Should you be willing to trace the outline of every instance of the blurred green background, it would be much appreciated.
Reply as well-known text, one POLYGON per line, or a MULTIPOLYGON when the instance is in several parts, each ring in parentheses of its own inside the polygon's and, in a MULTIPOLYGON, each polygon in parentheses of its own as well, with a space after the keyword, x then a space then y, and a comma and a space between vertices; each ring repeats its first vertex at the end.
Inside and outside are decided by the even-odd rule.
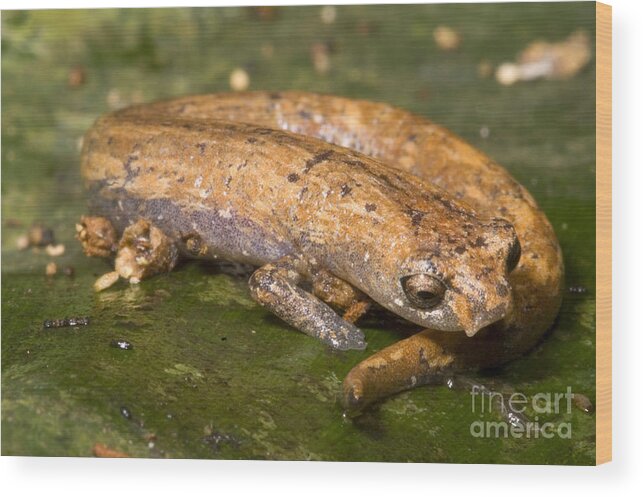
POLYGON ((541 416, 539 420, 572 423, 572 439, 473 438, 469 426, 476 420, 500 421, 500 417, 473 411, 468 391, 426 386, 394 397, 357 421, 344 421, 338 399, 342 378, 360 360, 404 336, 392 325, 366 321, 368 351, 338 353, 282 324, 250 300, 244 277, 216 266, 191 262, 133 288, 120 284, 98 295, 91 288, 96 277, 110 269, 105 261, 85 258, 74 238, 74 224, 85 208, 78 166, 81 135, 101 113, 132 103, 185 94, 230 90, 230 73, 244 71, 251 89, 300 89, 389 102, 443 123, 503 164, 533 193, 555 227, 565 255, 567 286, 586 290, 566 293, 558 323, 544 341, 527 356, 497 371, 481 373, 475 379, 491 385, 508 385, 525 394, 564 392, 567 387, 595 399, 595 71, 592 63, 566 82, 541 80, 505 87, 486 73, 538 38, 557 42, 581 27, 594 39, 594 3, 397 5, 321 7, 2 11, 2 455, 91 456, 95 442, 137 457, 294 459, 381 461, 593 464, 595 451, 595 418, 578 410, 541 416), (73 265, 75 276, 45 277, 45 265, 55 259, 35 250, 18 251, 17 242, 34 220, 51 227, 67 251, 55 260, 60 268, 73 265), (457 30, 462 40, 457 50, 443 51, 437 46, 432 33, 440 25, 457 30), (42 321, 67 316, 91 316, 89 327, 44 330, 42 321), (127 352, 109 346, 112 339, 127 339, 135 347, 127 352))

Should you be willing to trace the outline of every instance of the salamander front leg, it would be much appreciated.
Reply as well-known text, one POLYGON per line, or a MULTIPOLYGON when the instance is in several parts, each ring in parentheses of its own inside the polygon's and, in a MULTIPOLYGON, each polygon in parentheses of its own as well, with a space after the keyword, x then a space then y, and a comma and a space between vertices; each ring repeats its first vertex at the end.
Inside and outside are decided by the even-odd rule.
POLYGON ((286 256, 277 262, 265 265, 254 272, 249 281, 250 290, 254 299, 289 324, 310 336, 318 338, 335 349, 343 350, 354 349, 364 349, 366 345, 363 334, 359 329, 352 324, 344 320, 327 305, 317 298, 298 286, 302 279, 301 272, 302 261, 294 256, 286 256))

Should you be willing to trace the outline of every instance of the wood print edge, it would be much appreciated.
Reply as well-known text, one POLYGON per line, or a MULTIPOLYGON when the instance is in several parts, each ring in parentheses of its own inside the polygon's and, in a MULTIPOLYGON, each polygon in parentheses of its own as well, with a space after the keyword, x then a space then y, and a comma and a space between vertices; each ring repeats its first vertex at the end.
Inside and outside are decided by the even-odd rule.
POLYGON ((612 235, 611 216, 611 167, 612 83, 612 11, 611 6, 597 2, 596 7, 596 239, 596 464, 601 464, 612 460, 612 308, 611 295, 612 291, 611 254, 612 235))

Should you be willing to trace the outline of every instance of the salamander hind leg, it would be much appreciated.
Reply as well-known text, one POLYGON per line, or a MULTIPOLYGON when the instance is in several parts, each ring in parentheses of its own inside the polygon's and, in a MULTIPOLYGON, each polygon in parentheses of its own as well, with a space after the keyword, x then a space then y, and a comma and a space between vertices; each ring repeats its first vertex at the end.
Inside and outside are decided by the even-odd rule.
POLYGON ((359 415, 365 407, 399 392, 424 384, 443 381, 443 375, 449 372, 454 362, 454 356, 430 337, 430 330, 427 330, 395 343, 364 360, 352 369, 346 377, 343 383, 343 404, 347 415, 352 416, 359 415))
POLYGON ((363 333, 357 327, 341 318, 337 313, 326 304, 299 286, 302 280, 300 269, 303 263, 299 258, 292 256, 287 256, 274 263, 268 264, 256 270, 250 279, 249 284, 253 298, 287 323, 308 335, 315 337, 334 348, 339 350, 358 349, 364 349, 366 345, 363 333))
POLYGON ((324 270, 320 270, 313 276, 312 287, 313 294, 329 305, 340 310, 344 313, 342 317, 346 321, 353 324, 365 314, 369 309, 372 302, 368 296, 345 281, 324 270))

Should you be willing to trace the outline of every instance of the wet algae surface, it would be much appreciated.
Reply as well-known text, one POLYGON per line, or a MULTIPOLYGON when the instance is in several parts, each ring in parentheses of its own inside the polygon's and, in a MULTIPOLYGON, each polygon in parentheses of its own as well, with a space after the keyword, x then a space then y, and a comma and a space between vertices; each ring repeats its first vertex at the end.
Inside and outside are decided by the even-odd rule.
POLYGON ((526 414, 531 421, 569 427, 563 436, 523 438, 475 432, 480 423, 503 421, 497 412, 482 412, 467 389, 427 386, 393 397, 356 420, 344 420, 339 400, 341 381, 354 364, 406 335, 408 328, 376 314, 363 323, 369 345, 366 351, 335 352, 283 324, 252 301, 246 287, 247 271, 197 262, 184 262, 175 271, 132 286, 121 283, 97 295, 91 288, 97 276, 111 269, 106 261, 85 258, 74 238, 74 224, 86 208, 79 173, 79 145, 82 134, 100 114, 127 104, 186 94, 229 90, 229 75, 238 67, 250 77, 250 89, 302 89, 384 101, 415 111, 449 127, 503 164, 532 192, 553 223, 564 252, 568 288, 558 322, 540 345, 525 357, 497 370, 477 373, 470 378, 493 389, 512 389, 534 399, 570 389, 595 399, 595 82, 592 64, 567 81, 537 81, 505 87, 480 72, 482 62, 493 66, 510 59, 534 39, 561 40, 580 27, 594 37, 594 5, 589 3, 377 6, 339 7, 322 22, 321 7, 3 12, 2 29, 2 455, 90 456, 96 442, 134 457, 377 461, 593 464, 595 451, 595 416, 561 404, 560 412, 546 412, 530 403, 526 414), (55 259, 40 251, 16 249, 17 240, 35 220, 51 227, 67 251, 55 259), (432 31, 441 24, 456 29, 463 39, 457 51, 443 52, 435 44, 432 31), (43 320, 89 315, 88 326, 44 329, 43 320), (73 265, 74 275, 45 276, 45 265, 54 259, 60 268, 73 265), (132 345, 128 350, 113 345, 119 339, 132 345))

